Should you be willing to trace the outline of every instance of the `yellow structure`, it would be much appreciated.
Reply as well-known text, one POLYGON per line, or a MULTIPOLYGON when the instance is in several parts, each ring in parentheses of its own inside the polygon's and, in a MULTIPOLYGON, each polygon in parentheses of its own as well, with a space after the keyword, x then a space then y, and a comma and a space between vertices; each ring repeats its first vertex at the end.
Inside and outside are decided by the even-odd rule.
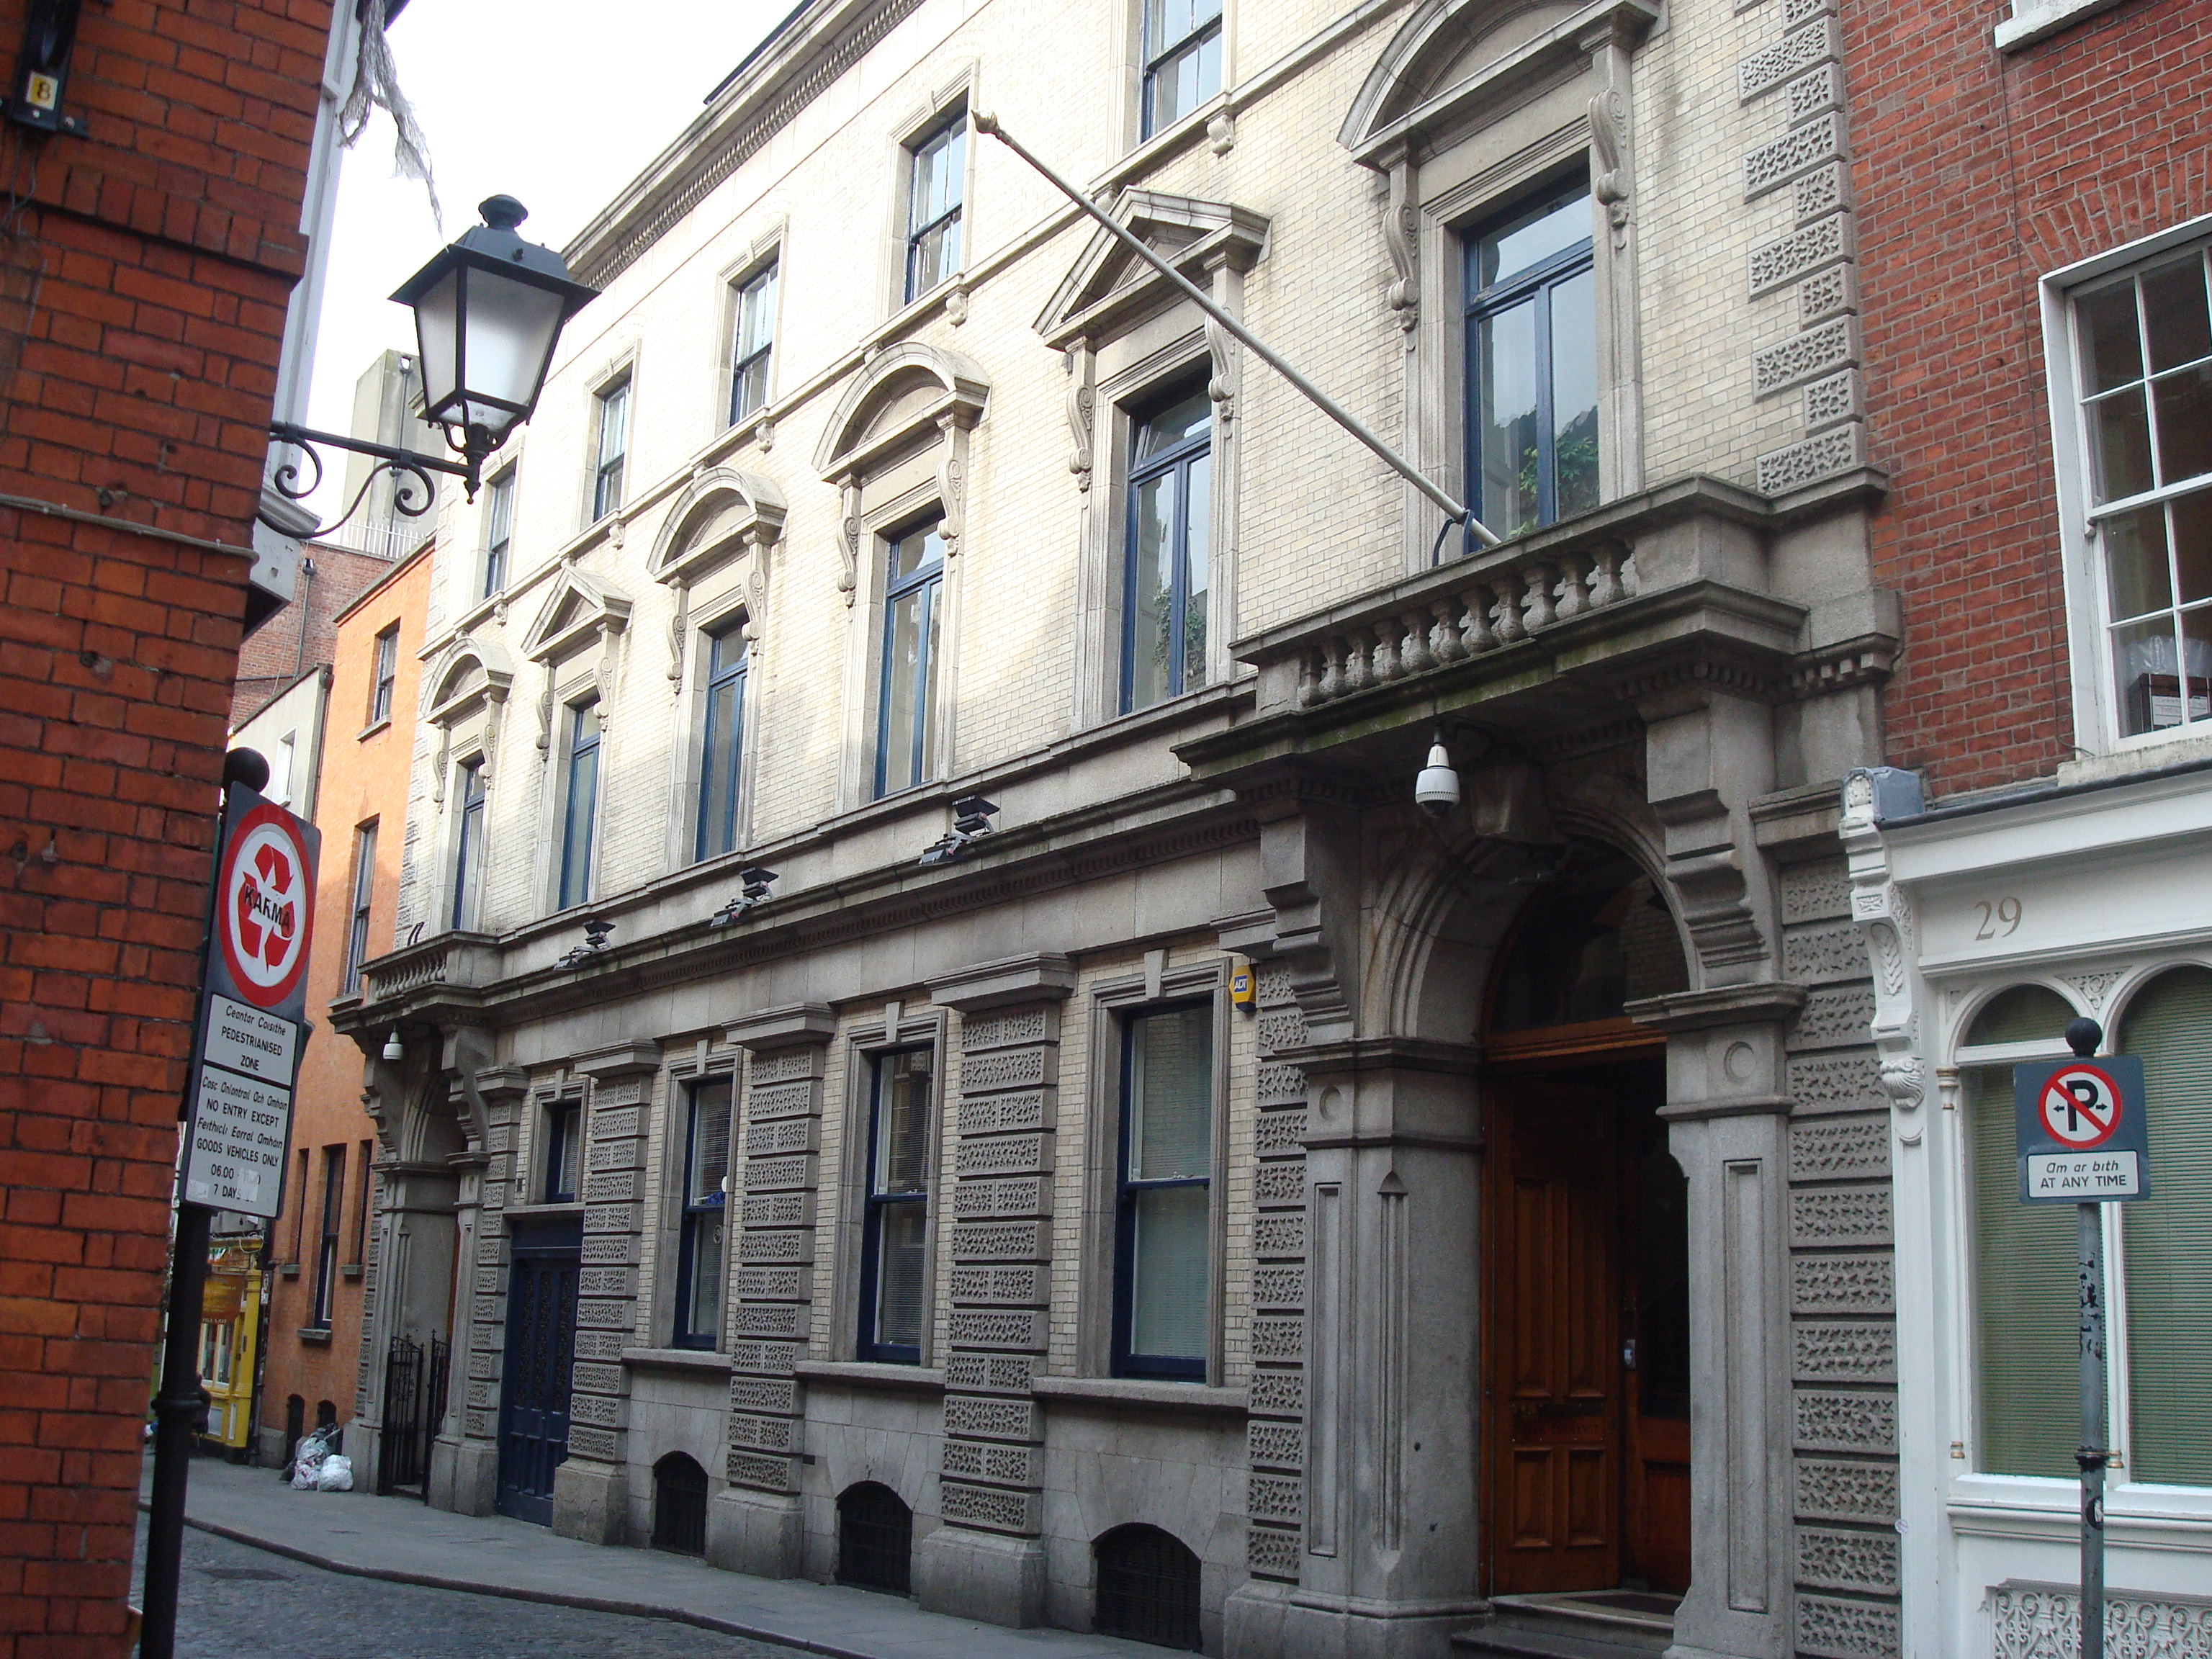
POLYGON ((258 1236, 216 1240, 210 1247, 208 1273, 202 1308, 199 1364, 202 1382, 211 1401, 204 1441, 232 1450, 246 1448, 252 1432, 257 1338, 263 1278, 258 1261, 260 1241, 258 1236))

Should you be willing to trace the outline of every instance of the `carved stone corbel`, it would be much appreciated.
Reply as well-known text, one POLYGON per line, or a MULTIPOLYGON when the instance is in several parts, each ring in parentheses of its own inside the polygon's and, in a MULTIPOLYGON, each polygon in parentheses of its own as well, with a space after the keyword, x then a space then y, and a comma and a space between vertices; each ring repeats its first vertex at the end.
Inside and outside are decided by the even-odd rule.
POLYGON ((1407 348, 1412 350, 1419 322, 1419 287, 1417 168, 1408 152, 1401 149, 1388 159, 1389 198, 1382 228, 1394 274, 1388 293, 1388 301, 1407 337, 1407 348))
POLYGON ((749 643, 757 642, 759 619, 766 605, 771 552, 778 535, 777 530, 757 525, 747 533, 752 558, 744 580, 748 601, 747 613, 744 624, 744 635, 749 643))
POLYGON ((670 665, 667 672, 672 695, 679 695, 682 690, 685 670, 689 583, 679 579, 672 584, 675 605, 669 629, 670 665))
POLYGON ((1866 939, 1873 975, 1875 1009, 1870 1029, 1879 1055, 1882 1085, 1900 1120, 1899 1139, 1905 1145, 1919 1145, 1924 1127, 1917 1116, 1927 1096, 1926 1063, 1920 1052, 1918 1012, 1913 993, 1912 963, 1917 942, 1914 908, 1910 896, 1892 881, 1887 848, 1878 829, 1875 784, 1869 774, 1859 770, 1845 779, 1840 836, 1848 855, 1852 916, 1866 939))
POLYGON ((1706 789, 1650 803, 1665 830, 1667 879, 1679 898, 1681 917, 1707 969, 1761 961, 1767 954, 1767 944, 1758 921, 1743 850, 1729 807, 1717 791, 1706 789))
POLYGON ((1589 102, 1589 117, 1597 164, 1592 170, 1592 192, 1597 201, 1605 206, 1616 251, 1626 251, 1631 218, 1631 176, 1624 160, 1625 137, 1628 122, 1627 100, 1616 84, 1597 93, 1589 102))
POLYGON ((556 700, 555 672, 551 663, 548 662, 544 666, 543 689, 538 703, 538 730, 535 742, 542 761, 550 756, 554 706, 556 700))
POLYGON ((970 421, 957 409, 939 416, 937 423, 943 440, 937 474, 942 514, 939 529, 948 562, 958 556, 964 531, 964 507, 969 462, 970 421))
POLYGON ((1066 407, 1073 448, 1068 465, 1080 491, 1087 493, 1091 486, 1095 452, 1095 360, 1087 341, 1079 338, 1067 348, 1066 359, 1070 384, 1066 407))
POLYGON ((1212 368, 1207 388, 1209 397, 1216 408, 1219 426, 1225 431, 1235 419, 1235 402, 1238 388, 1237 345, 1233 337, 1214 319, 1208 318, 1203 325, 1212 368))
POLYGON ((854 603, 856 593, 859 540, 860 532, 860 491, 856 477, 848 475, 839 480, 841 500, 838 550, 842 568, 837 583, 848 608, 854 603))

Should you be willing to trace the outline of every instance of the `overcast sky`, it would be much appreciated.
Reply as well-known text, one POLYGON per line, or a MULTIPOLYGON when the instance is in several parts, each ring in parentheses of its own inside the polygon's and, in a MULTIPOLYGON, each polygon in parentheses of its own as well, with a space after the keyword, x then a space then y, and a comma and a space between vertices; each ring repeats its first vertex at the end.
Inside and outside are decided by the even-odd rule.
MULTIPOLYGON (((380 112, 343 163, 307 423, 326 431, 347 430, 355 380, 382 349, 414 349, 411 315, 387 295, 438 249, 477 221, 474 204, 494 192, 515 196, 531 210, 523 234, 558 250, 699 112, 707 94, 790 9, 792 0, 630 0, 615 6, 575 0, 413 0, 388 32, 402 86, 428 138, 445 222, 441 233, 420 183, 392 177, 393 129, 380 112)), ((334 484, 309 504, 326 516, 343 508, 334 484)))

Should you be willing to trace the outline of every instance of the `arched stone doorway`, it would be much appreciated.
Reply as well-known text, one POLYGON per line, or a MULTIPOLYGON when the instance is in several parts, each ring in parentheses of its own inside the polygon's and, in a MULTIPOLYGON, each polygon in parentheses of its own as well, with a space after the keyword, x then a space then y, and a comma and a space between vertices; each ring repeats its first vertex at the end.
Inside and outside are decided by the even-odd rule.
POLYGON ((1499 952, 1482 1027, 1485 1136, 1481 1451, 1485 1590, 1492 1596, 1593 1591, 1656 1613, 1690 1583, 1690 1331, 1686 1183, 1667 1145, 1665 1037, 1628 1017, 1630 1004, 1688 988, 1675 921, 1651 881, 1630 859, 1596 843, 1576 842, 1558 872, 1523 907, 1499 952))

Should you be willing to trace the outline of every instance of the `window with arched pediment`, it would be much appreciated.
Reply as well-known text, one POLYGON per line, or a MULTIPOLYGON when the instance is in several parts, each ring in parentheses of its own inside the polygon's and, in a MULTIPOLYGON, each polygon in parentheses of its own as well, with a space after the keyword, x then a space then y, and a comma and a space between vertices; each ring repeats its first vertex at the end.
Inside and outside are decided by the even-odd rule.
POLYGON ((842 796, 851 805, 948 775, 953 748, 957 682, 959 562, 968 545, 967 489, 972 442, 989 397, 989 385, 979 368, 961 355, 910 340, 881 352, 846 386, 816 453, 817 466, 841 491, 839 587, 854 611, 848 643, 842 796))
POLYGON ((449 644, 423 678, 428 691, 422 717, 437 743, 430 773, 433 811, 437 815, 431 881, 417 912, 426 910, 438 929, 475 930, 483 926, 492 792, 501 770, 499 763, 507 708, 516 676, 513 661, 495 640, 465 635, 449 644))
MULTIPOLYGON (((1437 477, 1456 477, 1481 522, 1505 538, 1583 513, 1643 485, 1632 83, 1637 52, 1659 14, 1650 0, 1516 4, 1504 0, 1425 0, 1407 16, 1354 99, 1338 137, 1357 160, 1385 177, 1389 194, 1380 238, 1394 273, 1386 301, 1405 334, 1412 458, 1437 477)), ((1410 514, 1404 550, 1408 568, 1476 545, 1435 544, 1410 514)))
POLYGON ((769 478, 727 467, 697 473, 665 514, 647 563, 653 576, 672 591, 673 605, 667 634, 667 684, 677 705, 669 757, 671 789, 680 808, 670 814, 668 864, 672 867, 729 854, 750 840, 749 684, 755 682, 770 593, 770 566, 781 544, 787 509, 781 489, 769 478))

